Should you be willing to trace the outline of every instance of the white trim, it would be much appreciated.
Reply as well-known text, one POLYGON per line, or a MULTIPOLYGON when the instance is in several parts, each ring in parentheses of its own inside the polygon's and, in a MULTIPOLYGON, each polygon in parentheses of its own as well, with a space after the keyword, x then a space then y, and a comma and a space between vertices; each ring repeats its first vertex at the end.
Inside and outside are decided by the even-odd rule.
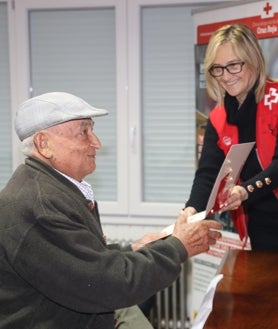
MULTIPOLYGON (((232 1, 226 0, 228 2, 226 3, 221 3, 226 1, 225 0, 220 2, 220 4, 210 5, 209 7, 196 9, 197 10, 193 10, 193 14, 203 13, 208 13, 209 11, 213 11, 219 9, 224 9, 229 8, 229 9, 236 6, 237 7, 240 5, 244 5, 257 3, 261 3, 265 4, 266 2, 265 0, 261 1, 263 0, 240 0, 232 1)), ((251 8, 254 9, 254 7, 251 8)))
POLYGON ((127 173, 129 173, 127 148, 128 150, 128 113, 127 96, 128 92, 127 61, 128 54, 127 53, 127 20, 126 22, 127 9, 126 0, 117 2, 116 9, 116 66, 117 78, 116 82, 117 88, 117 144, 117 181, 118 203, 116 209, 110 202, 105 209, 109 209, 110 214, 122 212, 124 213, 128 213, 128 182, 127 173), (126 127, 126 129, 119 129, 119 127, 126 127))
POLYGON ((141 159, 142 145, 140 131, 141 133, 141 101, 140 97, 141 93, 141 39, 141 7, 150 7, 156 5, 160 6, 177 4, 192 4, 192 1, 184 1, 176 0, 172 1, 166 0, 133 0, 128 3, 128 47, 129 59, 128 66, 129 68, 128 77, 129 82, 132 78, 132 85, 130 85, 129 92, 128 107, 133 109, 132 110, 129 121, 130 133, 132 136, 134 129, 135 131, 133 138, 134 139, 130 146, 130 163, 129 190, 133 192, 129 194, 130 198, 129 201, 130 209, 129 213, 136 216, 147 216, 152 213, 154 217, 160 214, 160 218, 175 217, 178 212, 184 205, 183 200, 181 200, 181 204, 175 203, 160 203, 142 202, 142 164, 141 159), (157 213, 159 209, 159 214, 157 213))
MULTIPOLYGON (((202 5, 208 3, 211 5, 212 4, 214 4, 226 2, 230 2, 231 3, 236 1, 226 0, 213 0, 215 1, 207 0, 201 0, 203 1, 197 0, 149 0, 128 0, 128 3, 137 6, 153 6, 157 5, 161 6, 166 5, 192 5, 192 6, 197 4, 202 5)), ((236 0, 239 1, 244 1, 242 0, 236 0)))
MULTIPOLYGON (((210 6, 201 11, 197 11, 193 13, 195 17, 195 25, 196 27, 200 25, 213 23, 220 22, 228 20, 234 20, 232 19, 241 20, 239 19, 255 16, 261 16, 263 13, 263 9, 267 1, 261 0, 259 1, 236 1, 231 4, 225 4, 214 6, 210 6), (227 18, 227 7, 229 12, 227 18), (213 10, 213 14, 209 13, 213 10)), ((272 7, 272 12, 277 12, 278 8, 278 1, 273 1, 271 5, 272 7)))
POLYGON ((73 0, 58 0, 60 1, 54 0, 14 0, 15 2, 15 8, 16 10, 21 9, 28 9, 26 10, 33 9, 55 9, 70 8, 101 7, 106 7, 110 6, 113 7, 115 6, 115 2, 118 2, 122 0, 77 0, 79 1, 73 0))
POLYGON ((129 26, 128 35, 128 69, 129 67, 128 76, 128 81, 131 82, 129 87, 128 108, 133 109, 129 113, 130 146, 129 144, 130 155, 129 157, 131 173, 129 180, 129 198, 130 213, 134 213, 138 215, 138 210, 141 209, 141 204, 138 208, 138 204, 140 201, 142 196, 141 161, 141 145, 140 141, 141 123, 141 117, 140 113, 141 105, 141 73, 140 69, 141 63, 141 42, 140 44, 141 36, 140 31, 141 27, 140 20, 140 4, 136 1, 128 2, 128 28, 129 26))
POLYGON ((19 103, 18 96, 18 85, 22 84, 18 79, 18 53, 16 41, 16 32, 15 21, 16 23, 15 12, 13 6, 12 0, 8 0, 7 4, 8 6, 8 15, 9 49, 10 80, 11 84, 10 88, 11 102, 11 125, 12 147, 12 163, 13 165, 12 170, 15 170, 18 165, 22 160, 21 145, 19 140, 15 132, 14 127, 14 121, 16 109, 19 103))

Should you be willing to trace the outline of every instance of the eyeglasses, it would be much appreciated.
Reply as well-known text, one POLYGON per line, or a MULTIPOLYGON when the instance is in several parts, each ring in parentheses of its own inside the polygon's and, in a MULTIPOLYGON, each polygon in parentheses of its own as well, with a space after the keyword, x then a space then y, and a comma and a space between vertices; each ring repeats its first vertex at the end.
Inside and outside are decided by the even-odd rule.
POLYGON ((209 69, 209 73, 214 77, 219 77, 223 75, 224 73, 224 69, 226 69, 228 73, 232 74, 236 74, 241 72, 242 70, 242 68, 245 63, 246 62, 240 61, 242 62, 237 62, 231 63, 225 66, 215 65, 214 65, 209 69))

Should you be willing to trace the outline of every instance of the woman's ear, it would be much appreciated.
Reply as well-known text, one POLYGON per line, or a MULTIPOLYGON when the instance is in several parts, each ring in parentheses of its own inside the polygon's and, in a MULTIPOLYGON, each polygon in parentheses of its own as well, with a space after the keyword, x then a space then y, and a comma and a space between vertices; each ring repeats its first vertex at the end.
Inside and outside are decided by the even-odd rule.
POLYGON ((36 133, 33 140, 36 148, 39 154, 44 157, 48 159, 51 158, 52 154, 52 153, 49 143, 49 137, 46 132, 41 131, 41 132, 36 133))

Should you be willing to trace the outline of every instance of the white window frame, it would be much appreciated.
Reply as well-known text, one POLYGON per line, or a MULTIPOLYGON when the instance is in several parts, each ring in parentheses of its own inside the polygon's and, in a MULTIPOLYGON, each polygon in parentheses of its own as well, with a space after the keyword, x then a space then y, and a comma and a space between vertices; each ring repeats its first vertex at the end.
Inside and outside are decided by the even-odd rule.
MULTIPOLYGON (((125 0, 81 0, 77 1, 73 0, 14 0, 10 2, 10 28, 12 32, 11 36, 13 55, 11 66, 15 68, 12 73, 12 92, 14 101, 12 104, 13 118, 17 107, 21 102, 30 97, 30 71, 28 27, 28 11, 36 9, 44 9, 93 8, 102 7, 115 8, 116 20, 116 52, 122 55, 117 57, 116 67, 117 75, 116 87, 117 89, 117 126, 127 127, 128 123, 127 106, 127 68, 126 64, 127 60, 126 41, 125 32, 126 34, 126 9, 125 0)), ((122 142, 117 143, 117 202, 99 202, 104 214, 126 214, 128 211, 127 188, 128 182, 126 175, 128 168, 127 153, 124 151, 127 149, 128 137, 125 129, 117 129, 117 140, 122 142)), ((14 132, 14 148, 13 157, 14 169, 23 160, 18 139, 14 132)))
POLYGON ((184 205, 184 200, 180 200, 180 203, 154 203, 142 201, 142 171, 140 157, 142 153, 140 140, 141 124, 141 101, 140 97, 141 93, 141 60, 140 56, 141 52, 141 38, 140 34, 141 28, 141 9, 144 7, 163 6, 172 5, 188 5, 197 4, 191 1, 177 0, 133 0, 129 2, 128 11, 128 45, 129 61, 128 80, 133 82, 129 87, 129 103, 128 107, 135 110, 131 112, 130 121, 130 134, 131 138, 130 167, 132 167, 135 174, 130 177, 130 181, 129 190, 133 192, 130 195, 130 205, 131 213, 135 215, 141 215, 145 216, 151 214, 159 217, 158 220, 162 217, 170 218, 174 218, 178 212, 184 205), (136 185, 136 189, 132 188, 136 185))
MULTIPOLYGON (((17 105, 29 97, 30 80, 28 20, 28 11, 36 9, 53 9, 111 7, 115 8, 116 18, 116 51, 118 55, 116 64, 117 78, 117 145, 117 192, 118 200, 114 202, 99 201, 103 222, 126 224, 130 223, 143 225, 148 223, 151 217, 153 222, 163 226, 175 218, 179 210, 184 204, 184 200, 180 200, 180 203, 157 203, 143 202, 141 198, 142 194, 142 174, 140 157, 141 153, 140 136, 141 77, 140 76, 141 55, 140 43, 141 19, 140 14, 141 8, 147 6, 188 5, 220 3, 225 1, 213 1, 206 0, 200 1, 170 0, 48 0, 7 0, 9 8, 10 71, 11 75, 11 89, 12 117, 13 121, 17 105), (135 174, 131 174, 130 167, 135 174)), ((19 142, 13 128, 13 170, 23 161, 19 142)))

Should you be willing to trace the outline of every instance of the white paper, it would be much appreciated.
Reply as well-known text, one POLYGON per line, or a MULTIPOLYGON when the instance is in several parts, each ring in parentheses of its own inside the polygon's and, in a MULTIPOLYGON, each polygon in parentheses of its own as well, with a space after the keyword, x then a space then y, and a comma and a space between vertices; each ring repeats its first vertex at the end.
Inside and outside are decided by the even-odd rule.
POLYGON ((188 222, 200 220, 204 220, 213 209, 216 199, 218 195, 221 182, 225 179, 225 185, 223 189, 225 191, 229 189, 238 179, 243 166, 249 154, 255 143, 256 142, 250 142, 248 143, 244 143, 232 145, 221 167, 213 187, 209 198, 207 203, 206 210, 189 217, 188 218, 188 222))
POLYGON ((216 288, 219 281, 223 278, 223 274, 217 274, 213 279, 208 287, 207 291, 204 297, 202 304, 198 313, 192 324, 191 329, 203 329, 204 326, 207 319, 213 308, 213 300, 215 293, 216 288))
POLYGON ((166 235, 171 235, 173 233, 174 225, 175 224, 172 224, 168 226, 163 229, 162 231, 164 234, 164 232, 168 234, 166 235))
POLYGON ((198 221, 203 220, 205 219, 207 215, 207 211, 206 210, 201 212, 200 212, 190 216, 187 218, 187 222, 189 222, 189 223, 198 221))
MULTIPOLYGON (((222 267, 227 255, 227 251, 237 249, 242 250, 242 242, 239 237, 237 233, 225 231, 222 231, 222 237, 217 241, 215 245, 211 245, 208 251, 204 253, 199 254, 191 258, 192 262, 192 271, 191 290, 192 288, 191 298, 190 302, 188 306, 188 313, 191 319, 194 319, 199 311, 203 300, 207 290, 212 280, 222 267)), ((246 246, 245 245, 244 250, 251 250, 250 240, 248 239, 246 246)))
MULTIPOLYGON (((226 191, 231 186, 236 183, 238 179, 243 166, 249 154, 255 143, 256 142, 250 142, 248 143, 244 143, 232 145, 221 167, 216 179, 209 198, 207 204, 206 209, 203 211, 188 217, 187 220, 189 222, 194 222, 204 220, 213 209, 216 199, 218 195, 220 186, 224 179, 225 185, 222 190, 226 191)), ((173 224, 166 227, 162 232, 166 232, 169 236, 173 233, 174 224, 173 224)))
MULTIPOLYGON (((206 211, 204 211, 188 217, 187 221, 190 222, 194 222, 202 220, 206 218, 206 211)), ((171 235, 173 233, 174 225, 176 224, 171 224, 163 229, 162 232, 168 233, 167 234, 167 235, 171 235)))

